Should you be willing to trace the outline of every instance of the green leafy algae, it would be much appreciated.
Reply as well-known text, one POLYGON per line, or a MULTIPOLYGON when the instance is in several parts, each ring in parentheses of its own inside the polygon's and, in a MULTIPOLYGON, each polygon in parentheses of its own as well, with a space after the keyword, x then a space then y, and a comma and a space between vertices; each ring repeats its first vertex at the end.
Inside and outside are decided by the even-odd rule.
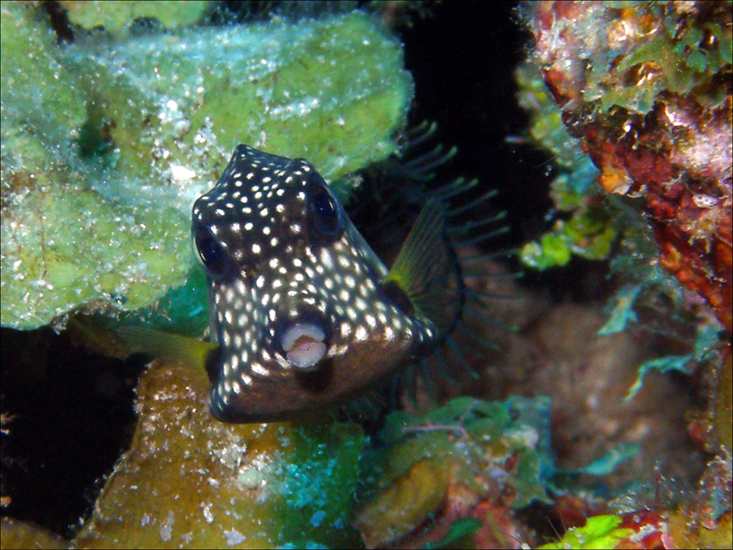
POLYGON ((583 474, 601 477, 612 473, 616 468, 621 463, 636 456, 642 448, 637 444, 622 444, 616 446, 603 456, 580 469, 566 470, 560 470, 554 479, 558 480, 563 478, 568 479, 568 476, 577 476, 583 474))
POLYGON ((720 340, 720 327, 713 325, 702 325, 697 332, 693 351, 689 354, 683 355, 671 355, 644 362, 639 368, 637 379, 625 398, 626 401, 632 399, 642 387, 645 375, 650 371, 658 371, 663 373, 671 371, 677 371, 689 375, 688 366, 692 363, 700 364, 716 359, 714 350, 720 340))
MULTIPOLYGON (((599 2, 586 5, 578 16, 583 20, 555 21, 560 42, 564 25, 568 27, 568 35, 576 36, 577 41, 568 46, 579 61, 574 80, 586 105, 582 116, 588 120, 607 118, 630 121, 635 116, 648 114, 657 102, 671 94, 692 95, 705 106, 719 105, 725 98, 727 87, 719 83, 729 80, 733 34, 729 24, 730 2, 682 5, 674 2, 599 2)), ((551 183, 551 195, 559 212, 571 213, 573 219, 557 221, 545 236, 524 246, 520 258, 529 267, 541 270, 566 264, 574 254, 587 259, 606 260, 617 237, 627 238, 627 225, 618 222, 615 215, 616 205, 600 198, 603 194, 595 180, 599 173, 581 149, 579 140, 569 135, 563 122, 563 111, 552 100, 537 66, 538 59, 530 59, 516 70, 516 79, 520 89, 519 104, 531 114, 529 133, 533 140, 551 153, 560 173, 551 183)), ((565 106, 567 117, 573 109, 565 106)), ((571 128, 578 123, 568 123, 571 128)))
POLYGON ((612 515, 602 515, 588 518, 584 527, 569 529, 560 541, 543 545, 538 548, 543 550, 566 549, 606 549, 616 548, 619 543, 627 539, 634 533, 633 529, 621 527, 622 518, 612 515))
MULTIPOLYGON (((412 96, 412 80, 403 67, 402 47, 377 21, 360 12, 296 21, 275 18, 270 23, 201 28, 183 28, 134 36, 94 33, 70 46, 58 46, 44 10, 22 3, 3 3, 2 34, 2 189, 2 325, 22 329, 38 328, 73 310, 124 311, 157 304, 160 299, 194 302, 201 294, 168 294, 189 277, 193 263, 189 250, 190 207, 194 199, 215 184, 235 145, 243 142, 282 155, 309 158, 327 179, 336 178, 395 152, 394 131, 404 124, 412 96)), ((356 181, 344 179, 337 191, 344 199, 356 181)), ((128 17, 151 16, 142 4, 129 10, 128 17)))
MULTIPOLYGON (((641 20, 651 18, 664 21, 644 41, 620 60, 613 69, 620 76, 634 68, 641 75, 646 75, 641 79, 626 79, 627 85, 607 86, 602 103, 604 111, 615 105, 645 113, 650 110, 658 96, 666 90, 685 95, 698 86, 707 86, 715 75, 731 62, 731 51, 733 47, 733 34, 729 25, 725 24, 724 19, 706 21, 706 16, 680 19, 680 13, 662 3, 643 3, 633 8, 636 12, 635 17, 641 20), (650 68, 645 72, 640 69, 646 64, 650 68)), ((716 104, 725 97, 724 87, 712 87, 707 90, 712 95, 698 94, 699 99, 710 100, 710 104, 716 104)), ((728 10, 732 4, 728 1, 728 10)))
POLYGON ((560 18, 554 23, 561 42, 565 34, 576 37, 571 47, 580 63, 573 78, 582 91, 583 98, 591 107, 585 116, 596 116, 619 107, 629 113, 648 114, 659 98, 670 92, 685 95, 692 93, 709 105, 714 105, 725 98, 725 87, 715 83, 718 78, 729 78, 733 35, 728 14, 732 2, 698 3, 648 2, 598 2, 587 6, 574 17, 566 21, 560 18))
POLYGON ((622 331, 629 325, 637 321, 638 317, 636 312, 633 306, 637 299, 642 289, 642 285, 628 285, 618 290, 612 298, 613 306, 608 319, 598 332, 599 336, 614 334, 622 331))
POLYGON ((544 234, 539 241, 535 241, 525 244, 521 252, 522 262, 529 267, 540 270, 566 265, 574 255, 591 260, 602 260, 608 257, 618 234, 605 213, 590 209, 581 208, 575 211, 571 219, 567 221, 558 221, 554 226, 551 232, 544 234))
POLYGON ((562 120, 561 110, 551 99, 536 65, 528 62, 519 67, 515 74, 520 88, 519 103, 532 115, 529 131, 531 138, 551 153, 559 172, 552 182, 550 194, 562 219, 558 219, 549 231, 536 240, 524 244, 520 254, 521 262, 533 269, 542 270, 566 265, 575 256, 592 260, 604 260, 608 258, 619 233, 606 206, 594 199, 601 193, 597 181, 599 171, 582 151, 579 141, 569 135, 562 120))

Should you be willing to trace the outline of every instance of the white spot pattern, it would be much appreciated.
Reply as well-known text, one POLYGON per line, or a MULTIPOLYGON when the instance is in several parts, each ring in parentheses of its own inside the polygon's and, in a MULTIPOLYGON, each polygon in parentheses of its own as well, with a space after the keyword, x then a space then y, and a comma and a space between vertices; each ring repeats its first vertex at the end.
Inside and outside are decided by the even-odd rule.
POLYGON ((366 251, 358 250, 352 223, 343 215, 343 229, 330 240, 322 238, 312 220, 311 194, 322 179, 307 161, 274 156, 240 144, 216 186, 197 200, 193 210, 194 235, 206 231, 212 246, 219 246, 221 257, 199 251, 199 257, 219 259, 224 266, 206 264, 217 326, 214 335, 222 348, 218 376, 211 393, 211 408, 215 415, 226 416, 254 386, 278 374, 295 370, 284 354, 279 339, 284 325, 300 322, 322 324, 329 337, 327 357, 347 362, 351 348, 366 346, 376 365, 380 363, 380 346, 400 346, 407 356, 412 342, 429 339, 434 334, 430 324, 408 316, 395 307, 380 291, 380 282, 372 274, 385 272, 384 267, 366 251))

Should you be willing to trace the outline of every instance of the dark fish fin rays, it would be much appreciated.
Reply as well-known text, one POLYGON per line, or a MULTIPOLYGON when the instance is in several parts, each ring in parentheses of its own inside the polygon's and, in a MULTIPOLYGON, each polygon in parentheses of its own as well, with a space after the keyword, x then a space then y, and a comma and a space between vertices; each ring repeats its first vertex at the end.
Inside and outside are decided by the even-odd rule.
POLYGON ((469 288, 465 288, 464 291, 467 297, 480 306, 490 308, 490 302, 499 300, 520 301, 526 300, 524 297, 515 295, 507 295, 492 293, 481 292, 469 288))
POLYGON ((488 262, 516 254, 517 250, 481 251, 488 241, 507 232, 504 213, 491 204, 497 190, 489 190, 476 178, 457 177, 441 181, 440 168, 456 156, 456 147, 435 145, 438 124, 426 121, 401 133, 401 153, 366 169, 361 176, 371 183, 363 186, 355 200, 371 206, 361 210, 365 215, 360 221, 366 230, 365 236, 369 242, 378 243, 386 253, 393 249, 393 238, 401 233, 392 228, 406 228, 417 218, 385 280, 389 295, 391 286, 404 292, 417 317, 424 316, 439 328, 438 339, 423 348, 411 364, 397 372, 382 395, 395 407, 403 398, 416 404, 418 379, 422 379, 418 389, 438 399, 446 397, 448 385, 434 382, 433 378, 455 385, 478 379, 477 367, 487 351, 497 347, 491 340, 491 327, 502 323, 485 324, 484 319, 491 319, 491 299, 504 297, 478 294, 485 287, 480 280, 489 278, 484 271, 488 262), (379 224, 375 227, 375 214, 379 216, 379 224))
POLYGON ((444 153, 442 145, 438 145, 432 150, 410 161, 405 163, 405 167, 413 173, 422 175, 416 179, 423 181, 427 181, 433 177, 433 170, 451 160, 457 153, 457 147, 453 147, 444 153))
POLYGON ((508 227, 504 226, 490 232, 482 233, 477 236, 459 241, 453 243, 455 247, 473 245, 490 240, 499 236, 505 234, 509 231, 508 227))
MULTIPOLYGON (((516 326, 507 324, 499 321, 490 315, 488 315, 481 311, 481 309, 472 307, 464 307, 464 313, 468 315, 479 319, 484 322, 491 324, 497 327, 510 332, 516 332, 519 330, 516 326)), ((494 345, 489 347, 495 347, 494 345)))
POLYGON ((447 201, 453 197, 477 186, 479 181, 476 177, 468 181, 461 177, 446 185, 431 191, 430 195, 443 201, 447 201))
POLYGON ((501 258, 507 258, 516 256, 520 253, 520 249, 506 249, 508 250, 503 250, 493 253, 485 254, 481 254, 469 257, 461 257, 460 261, 462 265, 466 265, 473 262, 487 261, 496 259, 501 258))
MULTIPOLYGON (((454 152, 440 156, 442 149, 434 148, 413 161, 405 163, 405 173, 412 174, 416 189, 409 189, 405 192, 423 200, 438 201, 443 205, 445 214, 445 238, 452 263, 449 272, 455 276, 446 310, 446 302, 443 303, 443 315, 449 317, 443 322, 444 330, 443 336, 427 356, 419 359, 401 374, 400 383, 407 391, 409 400, 414 390, 410 380, 417 376, 425 378, 425 390, 430 393, 430 377, 436 375, 450 382, 459 381, 461 371, 476 381, 480 376, 469 362, 468 352, 483 355, 487 351, 499 348, 486 334, 476 332, 475 323, 468 323, 466 317, 476 320, 483 326, 492 325, 511 331, 517 329, 493 318, 490 311, 492 300, 513 298, 482 293, 466 286, 469 281, 493 278, 499 279, 520 277, 521 273, 490 275, 477 271, 480 263, 515 255, 518 250, 505 250, 462 257, 456 251, 463 247, 480 245, 507 232, 509 228, 505 224, 506 213, 492 208, 490 202, 499 193, 493 189, 481 191, 479 179, 460 177, 442 185, 425 185, 426 173, 453 158, 454 152), (431 162, 431 154, 433 159, 441 158, 443 162, 431 162), (416 171, 420 177, 414 177, 416 171), (473 268, 467 271, 469 264, 473 268)), ((409 132, 405 137, 416 140, 404 148, 403 158, 423 147, 436 132, 436 125, 424 123, 415 131, 416 139, 409 132)))
POLYGON ((498 193, 495 189, 491 189, 482 195, 467 204, 455 208, 448 211, 448 216, 451 218, 461 215, 465 214, 479 205, 496 197, 498 193))
POLYGON ((459 359, 461 363, 466 371, 474 380, 478 380, 480 376, 470 365, 465 356, 465 355, 455 341, 452 335, 449 335, 446 339, 446 343, 447 343, 452 353, 454 353, 459 359))
MULTIPOLYGON (((460 234, 464 234, 475 229, 485 227, 485 226, 499 222, 506 218, 506 212, 502 211, 494 216, 473 222, 469 222, 461 226, 448 227, 447 232, 449 235, 460 234)), ((500 228, 500 230, 506 230, 505 226, 500 228)))
POLYGON ((424 381, 428 395, 432 402, 436 402, 438 398, 434 382, 427 359, 423 356, 420 360, 421 377, 424 381))
POLYGON ((403 133, 404 144, 403 151, 403 155, 407 155, 409 151, 418 147, 424 143, 430 141, 434 136, 437 130, 438 124, 434 121, 423 120, 421 123, 413 127, 406 129, 403 133))

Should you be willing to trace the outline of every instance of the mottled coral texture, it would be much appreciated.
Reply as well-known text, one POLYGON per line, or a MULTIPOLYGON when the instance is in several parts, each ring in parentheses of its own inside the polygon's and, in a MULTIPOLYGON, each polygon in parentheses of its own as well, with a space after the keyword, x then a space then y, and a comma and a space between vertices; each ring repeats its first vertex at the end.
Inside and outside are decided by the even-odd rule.
POLYGON ((731 246, 731 12, 729 3, 678 2, 629 4, 589 2, 545 2, 529 5, 529 24, 536 41, 536 57, 553 97, 563 111, 563 119, 570 134, 581 139, 584 148, 601 172, 599 183, 608 192, 627 196, 644 214, 652 226, 659 248, 659 262, 684 284, 707 299, 725 329, 732 330, 731 300, 732 265, 731 246))

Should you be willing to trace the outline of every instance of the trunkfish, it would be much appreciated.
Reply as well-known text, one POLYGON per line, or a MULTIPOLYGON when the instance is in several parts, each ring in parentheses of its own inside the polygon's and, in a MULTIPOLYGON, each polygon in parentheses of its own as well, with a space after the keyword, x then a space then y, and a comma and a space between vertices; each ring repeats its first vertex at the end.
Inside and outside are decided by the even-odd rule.
POLYGON ((452 273, 450 253, 445 234, 445 212, 438 200, 428 200, 389 271, 354 227, 332 190, 309 161, 277 156, 240 144, 215 187, 193 203, 192 232, 195 254, 207 273, 211 331, 218 347, 206 365, 211 383, 210 410, 217 419, 228 422, 274 421, 340 405, 367 391, 403 365, 427 352, 444 334, 447 286, 452 273))
MULTIPOLYGON (((238 145, 215 187, 197 199, 192 208, 192 237, 195 254, 207 276, 211 342, 188 341, 183 352, 204 362, 210 382, 209 409, 219 421, 238 423, 278 421, 340 406, 371 390, 404 366, 429 353, 452 329, 456 320, 451 311, 451 291, 461 278, 445 231, 446 209, 437 198, 427 200, 390 269, 383 264, 352 223, 333 191, 311 163, 301 158, 292 159, 260 151, 248 145, 238 145)), ((150 350, 163 357, 171 355, 161 351, 175 339, 147 338, 150 350)), ((126 330, 127 340, 142 332, 126 330)))

